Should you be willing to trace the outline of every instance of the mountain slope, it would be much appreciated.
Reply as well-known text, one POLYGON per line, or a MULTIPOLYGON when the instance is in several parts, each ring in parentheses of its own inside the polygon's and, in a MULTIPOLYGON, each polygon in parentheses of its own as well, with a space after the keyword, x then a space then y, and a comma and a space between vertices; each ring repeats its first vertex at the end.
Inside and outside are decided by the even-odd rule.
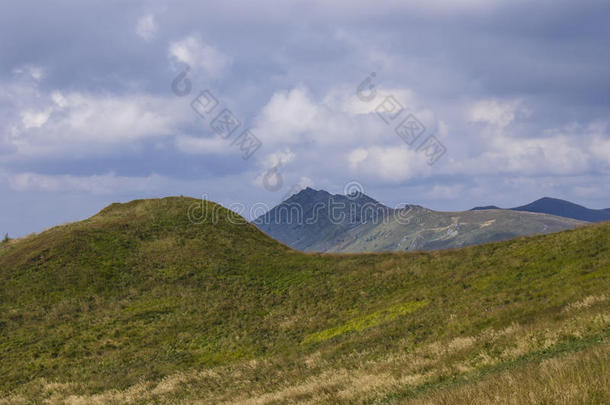
POLYGON ((601 209, 599 210, 591 209, 564 200, 546 197, 544 197, 529 204, 513 208, 510 210, 544 213, 583 221, 592 222, 610 221, 610 211, 601 209))
POLYGON ((440 212, 418 207, 402 212, 400 218, 397 214, 389 220, 376 225, 365 225, 348 231, 344 236, 342 241, 326 251, 333 252, 396 251, 422 250, 432 250, 461 247, 511 239, 515 237, 556 232, 582 225, 582 222, 542 214, 496 210, 456 212, 440 212))
POLYGON ((8 403, 263 403, 403 403, 420 398, 436 403, 454 389, 461 396, 498 376, 515 381, 509 392, 495 391, 500 399, 521 398, 550 402, 569 394, 578 402, 608 402, 608 367, 601 367, 609 352, 610 224, 589 225, 576 230, 448 251, 354 255, 303 254, 287 248, 216 204, 181 197, 113 205, 88 220, 54 228, 37 235, 0 245, 0 396, 8 403), (548 362, 582 372, 562 377, 562 385, 533 388, 527 375, 548 362))
POLYGON ((253 224, 274 238, 296 249, 304 251, 326 251, 342 241, 346 232, 367 222, 377 222, 390 216, 394 211, 364 194, 354 194, 349 196, 339 195, 334 195, 322 190, 318 191, 308 187, 253 221, 253 224))
POLYGON ((544 214, 503 210, 474 210, 462 212, 440 212, 413 205, 398 209, 391 209, 362 194, 352 196, 332 195, 322 190, 318 191, 308 188, 295 195, 252 222, 270 236, 298 250, 324 252, 374 252, 385 251, 430 250, 465 246, 508 239, 520 236, 555 232, 572 228, 582 224, 578 221, 544 214))

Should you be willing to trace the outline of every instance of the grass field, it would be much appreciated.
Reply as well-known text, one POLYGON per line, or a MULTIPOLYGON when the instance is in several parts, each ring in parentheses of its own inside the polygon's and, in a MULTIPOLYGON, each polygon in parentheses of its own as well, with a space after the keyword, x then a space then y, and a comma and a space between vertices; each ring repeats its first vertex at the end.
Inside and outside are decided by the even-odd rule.
POLYGON ((88 220, 54 228, 40 234, 0 244, 0 399, 0 403, 274 403, 418 403, 610 404, 609 346, 610 342, 610 224, 602 223, 564 232, 461 249, 431 252, 330 255, 297 253, 280 244, 214 204, 204 202, 204 223, 194 225, 187 216, 198 200, 177 197, 112 205, 88 220))

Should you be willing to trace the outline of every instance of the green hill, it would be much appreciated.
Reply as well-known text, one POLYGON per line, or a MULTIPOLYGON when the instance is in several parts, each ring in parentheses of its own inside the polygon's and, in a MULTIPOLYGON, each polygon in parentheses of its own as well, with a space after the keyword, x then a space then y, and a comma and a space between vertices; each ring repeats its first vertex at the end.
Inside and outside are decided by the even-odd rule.
POLYGON ((54 228, 37 235, 0 244, 0 399, 0 403, 233 403, 421 403, 526 403, 606 403, 610 401, 610 301, 610 224, 603 223, 558 233, 446 251, 347 255, 304 254, 281 245, 236 215, 215 204, 183 197, 114 204, 87 220, 54 228))

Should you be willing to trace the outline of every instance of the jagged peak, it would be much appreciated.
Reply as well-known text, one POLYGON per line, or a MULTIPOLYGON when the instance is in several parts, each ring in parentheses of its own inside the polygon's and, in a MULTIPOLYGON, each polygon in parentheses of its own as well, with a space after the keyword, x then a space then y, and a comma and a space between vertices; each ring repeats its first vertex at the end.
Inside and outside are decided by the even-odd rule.
POLYGON ((348 195, 340 194, 332 194, 325 190, 321 189, 318 190, 310 187, 306 187, 288 198, 283 202, 301 202, 305 200, 317 200, 334 198, 340 200, 348 199, 355 202, 380 204, 377 200, 361 192, 354 192, 348 195))

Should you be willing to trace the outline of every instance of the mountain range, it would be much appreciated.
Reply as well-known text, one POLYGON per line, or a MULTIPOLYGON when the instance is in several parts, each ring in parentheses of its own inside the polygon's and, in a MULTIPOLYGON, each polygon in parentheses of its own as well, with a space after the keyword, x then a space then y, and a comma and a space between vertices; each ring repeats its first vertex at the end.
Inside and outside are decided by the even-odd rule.
MULTIPOLYGON (((592 209, 564 200, 549 197, 545 197, 528 204, 513 208, 508 208, 511 210, 544 213, 557 216, 590 222, 597 222, 610 221, 610 209, 592 209)), ((498 206, 490 206, 476 207, 471 210, 501 209, 498 206)))
MULTIPOLYGON (((610 223, 594 224, 563 232, 445 251, 340 255, 297 252, 272 239, 247 221, 213 202, 177 197, 112 204, 87 220, 55 227, 39 234, 0 243, 0 404, 183 404, 282 404, 307 403, 333 404, 576 403, 609 403, 610 327, 608 289, 610 285, 610 223)), ((537 219, 542 214, 525 213, 537 219)), ((379 215, 388 215, 382 206, 379 215)))
POLYGON ((392 209, 361 193, 355 193, 347 196, 306 188, 288 199, 253 221, 256 226, 275 239, 297 250, 321 252, 363 252, 429 250, 459 247, 509 239, 521 236, 547 233, 570 229, 585 223, 579 220, 523 210, 504 210, 491 207, 460 212, 443 212, 431 210, 418 205, 407 205, 399 209, 392 209))

